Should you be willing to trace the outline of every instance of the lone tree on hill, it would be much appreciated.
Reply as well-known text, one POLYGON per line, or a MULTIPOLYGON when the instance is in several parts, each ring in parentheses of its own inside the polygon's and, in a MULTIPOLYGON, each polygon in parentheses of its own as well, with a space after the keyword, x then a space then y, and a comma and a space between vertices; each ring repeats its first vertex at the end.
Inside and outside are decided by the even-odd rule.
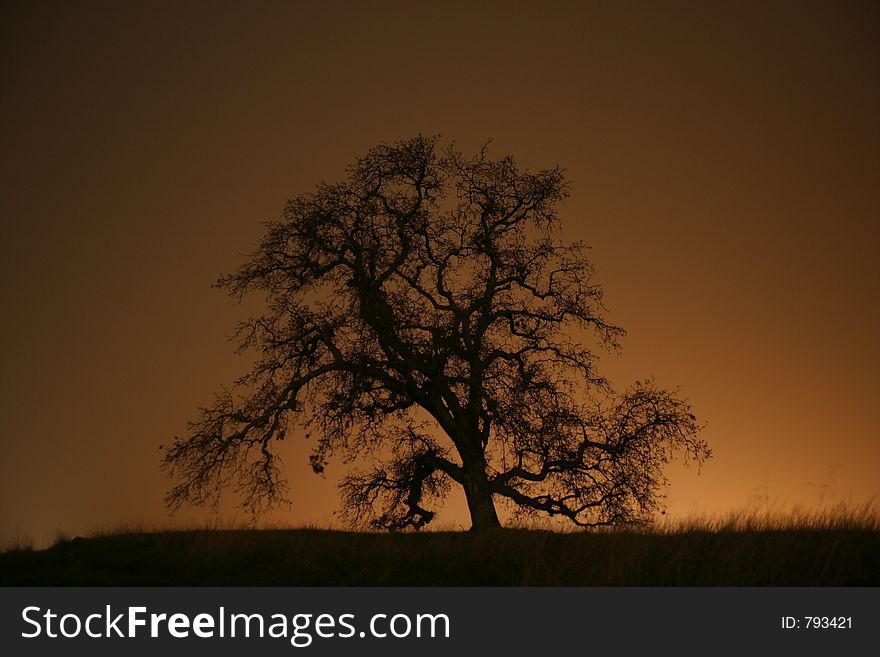
POLYGON ((392 530, 426 525, 454 482, 464 489, 474 531, 500 526, 494 500, 506 498, 521 512, 562 516, 583 527, 645 521, 656 508, 663 467, 678 450, 699 463, 711 454, 685 400, 644 380, 617 396, 596 369, 596 353, 579 340, 588 337, 601 349, 616 350, 623 330, 604 319, 602 294, 581 244, 560 241, 556 207, 568 194, 560 167, 533 172, 520 169, 511 157, 491 160, 485 148, 473 158, 439 145, 437 138, 421 137, 375 147, 353 164, 344 183, 325 184, 288 202, 281 221, 270 223, 255 253, 241 269, 217 282, 237 298, 252 292, 264 293, 268 311, 239 325, 240 346, 261 354, 252 371, 236 383, 240 395, 222 391, 165 453, 163 465, 177 481, 166 499, 171 507, 216 502, 224 486, 234 487, 254 514, 286 498, 287 488, 275 450, 294 425, 317 440, 310 461, 315 472, 322 472, 331 455, 375 467, 350 474, 341 482, 344 512, 349 522, 392 530))

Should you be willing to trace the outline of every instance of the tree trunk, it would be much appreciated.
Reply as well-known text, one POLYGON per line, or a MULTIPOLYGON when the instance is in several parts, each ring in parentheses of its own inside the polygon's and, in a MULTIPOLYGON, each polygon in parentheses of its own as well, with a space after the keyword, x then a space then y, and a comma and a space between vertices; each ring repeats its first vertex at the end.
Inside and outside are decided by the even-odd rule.
POLYGON ((471 531, 479 532, 497 529, 501 527, 494 504, 486 475, 485 461, 481 458, 478 462, 469 467, 465 464, 465 476, 464 489, 472 523, 471 531))

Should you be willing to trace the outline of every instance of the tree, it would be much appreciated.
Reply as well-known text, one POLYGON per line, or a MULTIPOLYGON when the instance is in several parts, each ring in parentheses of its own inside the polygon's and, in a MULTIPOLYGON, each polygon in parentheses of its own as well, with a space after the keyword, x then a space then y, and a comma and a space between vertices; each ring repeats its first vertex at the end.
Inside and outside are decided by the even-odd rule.
POLYGON ((238 394, 222 391, 166 452, 163 464, 178 481, 166 498, 171 507, 217 501, 223 488, 232 485, 255 514, 286 498, 287 487, 275 449, 293 428, 316 437, 310 465, 321 473, 331 456, 375 467, 350 473, 341 483, 344 513, 351 523, 391 529, 424 527, 435 515, 431 509, 456 484, 463 488, 475 531, 500 526, 494 500, 505 499, 521 512, 561 516, 583 527, 647 520, 656 507, 664 466, 677 450, 699 463, 710 455, 686 400, 643 380, 617 396, 596 369, 597 353, 583 342, 588 335, 599 349, 616 350, 625 331, 605 320, 602 293, 582 244, 561 241, 556 208, 569 192, 561 169, 521 170, 512 158, 491 159, 485 147, 473 158, 440 146, 437 138, 421 137, 375 147, 348 169, 347 180, 289 200, 280 221, 271 223, 249 262, 217 283, 239 299, 254 292, 265 294, 267 312, 242 323, 237 330, 241 348, 260 354, 252 371, 237 382, 238 394))

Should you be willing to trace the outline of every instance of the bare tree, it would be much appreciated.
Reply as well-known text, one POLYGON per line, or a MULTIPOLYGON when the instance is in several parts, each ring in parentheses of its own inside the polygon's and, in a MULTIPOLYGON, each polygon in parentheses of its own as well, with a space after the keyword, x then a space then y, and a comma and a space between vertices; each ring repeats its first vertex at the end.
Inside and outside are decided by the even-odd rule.
POLYGON ((687 402, 645 380, 617 396, 596 369, 597 353, 578 339, 587 337, 601 350, 617 350, 623 330, 604 319, 602 294, 581 244, 561 241, 556 208, 568 193, 560 167, 534 172, 520 169, 511 157, 492 160, 485 149, 472 158, 438 144, 438 138, 420 137, 374 148, 352 165, 344 182, 324 185, 287 203, 282 220, 267 224, 267 232, 249 262, 217 283, 238 298, 254 291, 266 295, 266 312, 239 325, 240 348, 260 353, 253 370, 236 383, 240 394, 222 392, 165 454, 164 465, 178 481, 167 497, 168 504, 216 502, 223 487, 234 486, 255 513, 285 498, 287 488, 274 447, 293 428, 316 437, 310 465, 321 473, 331 455, 374 468, 349 474, 342 482, 344 511, 351 522, 390 529, 419 528, 432 520, 432 508, 456 483, 463 488, 475 531, 500 526, 494 500, 507 498, 520 511, 562 516, 584 527, 646 520, 655 509, 664 466, 677 450, 699 463, 710 454, 687 402))

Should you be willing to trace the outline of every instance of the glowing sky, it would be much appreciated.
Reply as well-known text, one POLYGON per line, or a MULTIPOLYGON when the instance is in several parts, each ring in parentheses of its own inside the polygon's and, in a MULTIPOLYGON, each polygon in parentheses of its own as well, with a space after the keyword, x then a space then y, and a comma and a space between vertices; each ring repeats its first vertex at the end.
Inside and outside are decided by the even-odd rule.
MULTIPOLYGON (((227 339, 243 309, 210 286, 219 274, 237 267, 287 198, 339 177, 353 157, 383 140, 440 132, 468 152, 492 137, 494 154, 512 153, 524 166, 565 166, 573 192, 562 213, 566 235, 590 243, 612 320, 628 329, 622 356, 603 358, 602 368, 619 387, 650 374, 665 386, 680 386, 703 421, 715 456, 700 472, 671 468, 669 514, 718 513, 758 504, 817 506, 838 501, 867 502, 880 493, 880 435, 875 418, 880 398, 880 257, 880 14, 875 3, 502 3, 257 3, 19 3, 4 3, 0 25, 0 132, 2 136, 0 386, 0 543, 23 534, 43 543, 60 530, 72 535, 123 524, 166 524, 159 445, 170 440, 217 389, 248 369, 227 339)), ((325 480, 310 473, 303 442, 292 440, 286 459, 295 505, 272 521, 331 525, 341 465, 330 466, 325 480)), ((448 526, 468 526, 458 498, 437 521, 448 526)))

